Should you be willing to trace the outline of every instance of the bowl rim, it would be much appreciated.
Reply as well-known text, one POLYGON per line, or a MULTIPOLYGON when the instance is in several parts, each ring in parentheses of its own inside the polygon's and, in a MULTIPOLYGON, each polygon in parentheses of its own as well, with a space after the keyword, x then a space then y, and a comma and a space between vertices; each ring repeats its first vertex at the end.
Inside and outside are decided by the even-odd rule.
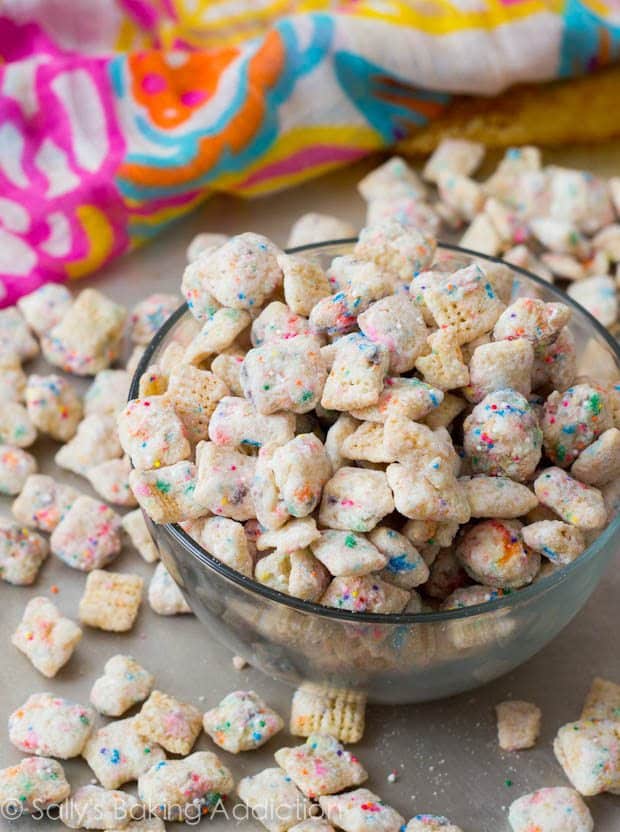
MULTIPOLYGON (((458 609, 416 613, 374 613, 350 611, 302 600, 262 584, 230 567, 206 551, 177 523, 160 524, 170 536, 202 564, 251 594, 255 593, 267 600, 308 615, 360 624, 408 625, 454 621, 510 609, 553 590, 596 558, 605 546, 620 530, 620 512, 578 558, 523 588, 509 591, 501 598, 458 609)), ((505 266, 557 296, 558 300, 581 313, 610 349, 620 369, 620 344, 592 314, 559 288, 525 269, 509 263, 498 257, 485 254, 454 244, 437 241, 437 248, 466 255, 505 266)), ((129 400, 137 398, 140 377, 150 365, 152 356, 166 336, 189 310, 185 302, 163 324, 148 344, 138 364, 130 385, 129 400)), ((334 246, 355 244, 358 238, 352 237, 313 243, 286 249, 287 254, 320 251, 334 246)))

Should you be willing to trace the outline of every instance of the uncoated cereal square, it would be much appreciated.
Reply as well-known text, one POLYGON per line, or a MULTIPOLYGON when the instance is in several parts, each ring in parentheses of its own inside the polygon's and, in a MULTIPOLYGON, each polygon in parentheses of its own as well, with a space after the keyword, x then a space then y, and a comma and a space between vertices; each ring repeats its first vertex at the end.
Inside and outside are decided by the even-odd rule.
POLYGON ((89 626, 112 632, 126 632, 133 627, 140 606, 143 584, 143 579, 138 575, 118 573, 95 569, 88 576, 85 589, 79 604, 79 614, 81 622, 89 626))

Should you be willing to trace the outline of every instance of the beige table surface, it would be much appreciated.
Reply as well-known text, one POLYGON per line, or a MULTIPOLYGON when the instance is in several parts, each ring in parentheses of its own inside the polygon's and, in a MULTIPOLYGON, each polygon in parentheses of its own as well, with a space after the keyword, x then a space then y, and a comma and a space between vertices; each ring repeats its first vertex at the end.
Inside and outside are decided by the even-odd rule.
MULTIPOLYGON (((600 674, 620 682, 619 614, 620 556, 585 608, 552 644, 516 671, 472 693, 435 703, 406 707, 368 707, 367 730, 356 751, 371 775, 368 785, 407 818, 422 812, 446 814, 466 832, 508 832, 506 808, 517 796, 540 787, 568 784, 550 748, 558 726, 576 719, 593 675, 600 674), (542 736, 534 750, 511 754, 500 752, 496 741, 494 704, 508 697, 532 699, 544 710, 542 736), (386 780, 392 769, 399 773, 396 783, 386 780)), ((75 618, 85 577, 50 556, 33 588, 0 587, 0 767, 16 763, 21 755, 7 743, 5 717, 34 692, 47 690, 86 704, 90 687, 111 654, 131 653, 157 676, 157 687, 206 710, 233 688, 255 689, 287 718, 292 690, 251 668, 234 671, 229 654, 193 616, 161 618, 144 604, 131 634, 114 635, 88 629, 72 659, 54 680, 45 680, 10 644, 9 637, 30 597, 48 594, 55 583, 61 591, 53 598, 66 615, 75 618)), ((315 210, 341 215, 362 226, 365 208, 355 192, 355 182, 373 165, 364 163, 284 193, 250 203, 220 195, 144 249, 111 266, 92 283, 127 306, 153 290, 175 291, 179 285, 186 244, 200 230, 234 233, 249 229, 261 232, 283 245, 291 222, 304 211, 315 210)), ((549 154, 546 158, 589 168, 610 175, 620 173, 620 149, 610 147, 549 154)), ((273 750, 292 739, 284 732, 261 750, 236 756, 221 753, 237 778, 273 764, 273 750)), ((620 832, 620 798, 606 795, 589 801, 598 832, 620 832)), ((152 570, 128 545, 111 568, 138 572, 147 578, 152 570)), ((42 472, 59 474, 51 459, 56 444, 39 440, 34 447, 42 472)), ((10 824, 0 818, 0 827, 21 832, 50 829, 58 825, 25 817, 10 824)), ((66 772, 74 788, 89 782, 93 773, 79 760, 66 763, 66 772)), ((62 471, 62 477, 88 493, 92 493, 87 482, 62 471)), ((215 748, 203 734, 196 748, 215 748)), ((224 817, 213 820, 214 830, 224 829, 224 817)), ((8 514, 9 500, 0 501, 0 514, 8 514)), ((258 828, 254 822, 244 821, 245 827, 258 828)))

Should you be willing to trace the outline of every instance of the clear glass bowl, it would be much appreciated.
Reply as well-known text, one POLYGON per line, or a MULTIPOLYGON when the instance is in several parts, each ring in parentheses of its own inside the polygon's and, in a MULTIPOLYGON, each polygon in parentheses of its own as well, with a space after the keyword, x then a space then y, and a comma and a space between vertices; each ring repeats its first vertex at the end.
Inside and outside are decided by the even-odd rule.
MULTIPOLYGON (((305 602, 262 585, 238 573, 205 551, 178 524, 157 525, 146 519, 163 561, 182 589, 194 612, 204 623, 211 636, 271 676, 297 685, 305 680, 366 691, 370 701, 396 704, 420 702, 453 695, 481 685, 519 666, 553 639, 583 607, 620 545, 620 516, 616 516, 579 559, 521 590, 490 603, 447 612, 391 615, 353 613, 305 602)), ((620 379, 620 347, 596 320, 557 288, 517 268, 509 267, 515 276, 513 296, 526 295, 567 304, 574 310, 570 326, 577 344, 579 374, 590 374, 602 382, 620 379)), ((187 345, 199 327, 184 305, 167 321, 148 347, 133 380, 130 397, 138 396, 138 378, 173 340, 187 345)), ((351 252, 354 241, 337 241, 293 250, 310 254, 326 266, 333 257, 351 252)), ((457 268, 474 260, 500 262, 454 246, 441 245, 437 258, 457 268)))

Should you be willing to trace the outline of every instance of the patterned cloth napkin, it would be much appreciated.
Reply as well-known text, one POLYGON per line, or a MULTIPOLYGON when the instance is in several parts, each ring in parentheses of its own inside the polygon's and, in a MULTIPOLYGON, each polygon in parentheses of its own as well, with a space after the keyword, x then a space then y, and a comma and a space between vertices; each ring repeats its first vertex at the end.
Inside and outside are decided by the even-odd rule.
POLYGON ((585 72, 620 57, 620 0, 216 0, 5 0, 0 6, 0 305, 6 305, 47 281, 63 281, 90 273, 118 255, 142 243, 216 190, 250 197, 283 188, 388 146, 441 112, 453 93, 494 94, 517 82, 546 80, 585 72))

